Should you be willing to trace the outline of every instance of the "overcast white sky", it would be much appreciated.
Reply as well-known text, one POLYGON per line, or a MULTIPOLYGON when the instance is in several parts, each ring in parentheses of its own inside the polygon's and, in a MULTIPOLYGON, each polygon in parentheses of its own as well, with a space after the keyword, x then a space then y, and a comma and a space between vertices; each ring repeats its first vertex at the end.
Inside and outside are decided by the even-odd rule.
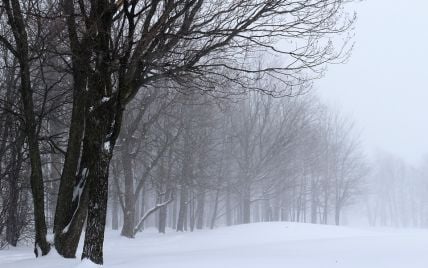
POLYGON ((347 65, 330 66, 324 78, 317 82, 316 86, 320 95, 329 103, 354 118, 362 132, 362 138, 369 154, 378 149, 385 150, 400 156, 412 164, 417 164, 422 156, 428 153, 428 14, 428 1, 422 0, 393 1, 388 0, 368 0, 355 4, 358 17, 355 32, 355 47, 347 65))

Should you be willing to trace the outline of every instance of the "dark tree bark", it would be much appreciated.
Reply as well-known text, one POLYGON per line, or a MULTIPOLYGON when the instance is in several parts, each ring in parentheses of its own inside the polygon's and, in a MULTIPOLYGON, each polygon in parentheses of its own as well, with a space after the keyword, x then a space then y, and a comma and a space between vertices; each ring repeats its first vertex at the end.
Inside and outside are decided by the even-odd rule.
POLYGON ((29 47, 27 33, 24 20, 23 15, 19 1, 3 0, 3 4, 7 14, 8 22, 11 27, 16 45, 14 53, 18 60, 19 65, 20 87, 20 92, 23 106, 25 122, 25 130, 29 151, 29 156, 31 164, 31 172, 30 179, 33 198, 35 227, 35 254, 38 255, 38 249, 40 249, 42 255, 46 255, 50 250, 50 246, 46 239, 47 230, 45 218, 44 205, 44 196, 42 168, 38 138, 36 116, 34 111, 33 92, 31 85, 29 47))
MULTIPOLYGON (((254 73, 253 69, 245 69, 236 54, 249 51, 256 52, 258 47, 275 50, 270 40, 302 33, 302 37, 323 35, 324 32, 334 32, 346 29, 347 25, 335 27, 336 12, 340 9, 342 1, 327 2, 323 5, 303 5, 298 10, 286 1, 234 1, 222 3, 198 0, 193 1, 152 1, 147 6, 138 1, 99 0, 95 1, 60 1, 63 13, 53 8, 53 16, 46 16, 50 20, 57 20, 61 26, 64 18, 69 41, 61 42, 65 65, 71 64, 71 73, 73 80, 73 105, 67 147, 62 171, 54 223, 55 246, 59 254, 65 257, 74 257, 85 219, 88 221, 82 258, 88 258, 97 263, 103 263, 102 251, 106 214, 109 164, 121 125, 123 109, 139 92, 161 79, 183 83, 188 83, 198 88, 219 78, 242 85, 236 78, 238 73, 254 73), (277 25, 273 31, 263 21, 290 13, 296 20, 277 25), (309 18, 317 18, 308 22, 299 15, 304 13, 308 8, 309 18), (232 18, 225 24, 220 23, 225 17, 232 18)), ((1 9, 5 11, 15 41, 11 43, 3 35, 0 40, 19 60, 20 89, 31 168, 31 185, 33 198, 36 235, 35 243, 43 255, 49 252, 50 246, 46 240, 46 224, 44 210, 43 176, 38 138, 39 125, 33 101, 30 71, 32 57, 29 52, 27 32, 49 31, 49 28, 33 28, 25 23, 27 18, 44 18, 45 14, 40 5, 29 5, 29 10, 21 10, 20 1, 4 0, 1 9)), ((305 68, 313 68, 330 60, 330 47, 315 47, 312 42, 301 50, 281 53, 292 57, 297 66, 265 68, 262 73, 284 74, 284 78, 291 78, 305 68)), ((178 225, 185 230, 188 217, 188 195, 193 177, 191 163, 186 159, 183 165, 179 219, 178 225)), ((244 199, 244 205, 241 209, 245 219, 250 217, 250 200, 244 199)), ((302 83, 299 76, 297 83, 302 83)))
MULTIPOLYGON (((120 106, 112 105, 107 101, 103 102, 99 97, 93 98, 97 100, 94 104, 99 104, 89 115, 86 123, 84 145, 83 159, 87 153, 87 170, 88 168, 87 186, 89 194, 88 203, 88 213, 85 236, 84 247, 82 255, 82 259, 87 258, 98 264, 103 264, 103 246, 105 225, 106 221, 109 166, 122 121, 123 110, 120 106)), ((98 86, 100 90, 104 89, 105 81, 108 81, 109 77, 99 77, 100 80, 95 80, 94 85, 98 86)))
POLYGON ((93 9, 97 15, 96 26, 98 32, 95 38, 96 55, 95 58, 95 73, 91 76, 89 93, 91 102, 88 117, 85 128, 84 148, 87 147, 89 169, 88 182, 89 194, 88 213, 82 259, 86 258, 97 264, 103 264, 103 247, 105 226, 106 222, 109 167, 113 152, 114 147, 120 131, 124 108, 118 96, 112 97, 110 46, 112 19, 116 5, 109 2, 111 1, 99 1, 94 4, 93 9))
POLYGON ((24 141, 24 137, 23 133, 19 133, 12 147, 11 153, 9 173, 8 178, 8 182, 9 186, 8 191, 7 213, 6 224, 6 240, 9 245, 16 247, 18 241, 20 237, 20 232, 22 227, 20 223, 19 214, 19 195, 23 194, 22 190, 19 185, 20 177, 22 176, 21 171, 23 160, 23 156, 22 149, 24 141))
POLYGON ((87 109, 87 97, 85 93, 87 89, 92 45, 89 38, 85 38, 81 41, 79 40, 76 19, 76 14, 72 1, 63 1, 63 9, 66 16, 66 22, 71 53, 73 85, 73 103, 67 147, 63 168, 60 181, 54 223, 55 243, 55 247, 59 254, 67 258, 74 258, 82 231, 86 216, 88 191, 86 185, 88 170, 83 164, 79 165, 79 158, 82 158, 81 163, 88 157, 81 154, 81 150, 84 131, 84 125, 87 109))
POLYGON ((7 211, 6 228, 6 240, 9 245, 16 247, 20 235, 18 227, 19 227, 18 218, 18 194, 19 196, 18 181, 14 178, 9 178, 9 191, 7 211))

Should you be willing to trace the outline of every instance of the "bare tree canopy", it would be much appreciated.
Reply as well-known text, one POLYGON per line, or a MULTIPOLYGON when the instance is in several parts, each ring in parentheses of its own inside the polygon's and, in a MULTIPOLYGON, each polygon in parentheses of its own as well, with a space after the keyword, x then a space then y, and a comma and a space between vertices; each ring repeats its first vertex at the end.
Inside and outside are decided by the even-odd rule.
MULTIPOLYGON (((310 100, 302 98, 276 100, 271 96, 297 96, 310 90, 313 80, 321 76, 327 64, 340 62, 347 57, 353 43, 349 36, 356 15, 345 12, 346 0, 246 1, 161 0, 145 1, 128 0, 36 1, 3 0, 0 9, 1 79, 2 143, 0 147, 0 161, 9 173, 7 189, 15 193, 9 197, 8 211, 0 211, 16 224, 17 208, 22 204, 28 208, 28 195, 19 186, 29 182, 33 199, 33 212, 36 255, 47 255, 52 245, 64 258, 74 258, 82 232, 86 227, 82 257, 98 264, 103 264, 104 231, 108 218, 108 191, 114 194, 115 225, 117 229, 119 204, 124 213, 123 236, 134 237, 150 215, 159 212, 159 231, 165 232, 169 204, 177 205, 174 225, 177 230, 201 228, 209 221, 212 229, 221 215, 226 215, 228 223, 232 221, 230 200, 239 196, 239 222, 250 222, 253 208, 261 199, 267 210, 266 219, 272 219, 269 201, 282 202, 274 189, 287 189, 290 178, 281 179, 280 172, 287 172, 304 163, 283 160, 293 158, 302 147, 302 141, 315 127, 311 113, 317 113, 310 100), (156 195, 156 201, 150 210, 142 209, 148 191, 156 195), (214 199, 208 221, 205 201, 212 195, 214 199), (45 238, 50 229, 54 232, 53 244, 45 238), (224 198, 228 200, 226 212, 219 210, 224 198), (113 176, 112 183, 108 184, 110 172, 113 176), (115 147, 121 154, 113 154, 115 147)), ((343 165, 336 168, 336 189, 342 191, 336 198, 336 217, 354 193, 347 190, 358 185, 359 175, 351 178, 360 157, 349 159, 354 154, 353 139, 345 135, 346 142, 337 145, 336 163, 343 158, 343 165)), ((16 244, 20 232, 16 230, 9 240, 16 244)), ((325 197, 324 211, 328 211, 331 197, 325 197)), ((16 225, 22 231, 26 224, 16 225)))

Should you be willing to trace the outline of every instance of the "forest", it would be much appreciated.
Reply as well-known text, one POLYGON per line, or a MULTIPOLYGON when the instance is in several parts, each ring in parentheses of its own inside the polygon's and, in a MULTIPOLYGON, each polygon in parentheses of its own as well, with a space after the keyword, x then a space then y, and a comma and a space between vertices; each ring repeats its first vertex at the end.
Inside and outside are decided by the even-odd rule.
POLYGON ((394 154, 381 151, 371 158, 362 144, 361 129, 352 117, 320 98, 316 91, 317 83, 328 71, 328 66, 345 64, 353 54, 356 14, 346 8, 352 1, 342 0, 141 0, 2 0, 0 6, 0 249, 7 250, 29 244, 37 257, 56 253, 63 258, 83 258, 97 264, 104 263, 103 248, 108 239, 104 232, 117 232, 125 239, 135 240, 150 228, 162 234, 169 232, 185 232, 261 222, 296 222, 329 225, 349 224, 355 217, 371 226, 428 227, 428 212, 428 161, 416 168, 394 154), (78 251, 80 240, 83 244, 82 252, 78 251))

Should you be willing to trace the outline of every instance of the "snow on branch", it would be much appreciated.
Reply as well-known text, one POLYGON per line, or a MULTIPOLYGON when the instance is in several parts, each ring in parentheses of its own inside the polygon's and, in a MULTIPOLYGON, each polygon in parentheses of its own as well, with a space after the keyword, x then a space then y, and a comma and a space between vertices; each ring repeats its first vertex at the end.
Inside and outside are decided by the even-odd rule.
POLYGON ((173 199, 171 195, 170 198, 166 201, 162 203, 158 204, 157 204, 152 208, 147 211, 141 218, 138 224, 134 229, 134 235, 141 230, 142 227, 144 222, 148 217, 159 209, 165 206, 166 206, 173 201, 173 199))

